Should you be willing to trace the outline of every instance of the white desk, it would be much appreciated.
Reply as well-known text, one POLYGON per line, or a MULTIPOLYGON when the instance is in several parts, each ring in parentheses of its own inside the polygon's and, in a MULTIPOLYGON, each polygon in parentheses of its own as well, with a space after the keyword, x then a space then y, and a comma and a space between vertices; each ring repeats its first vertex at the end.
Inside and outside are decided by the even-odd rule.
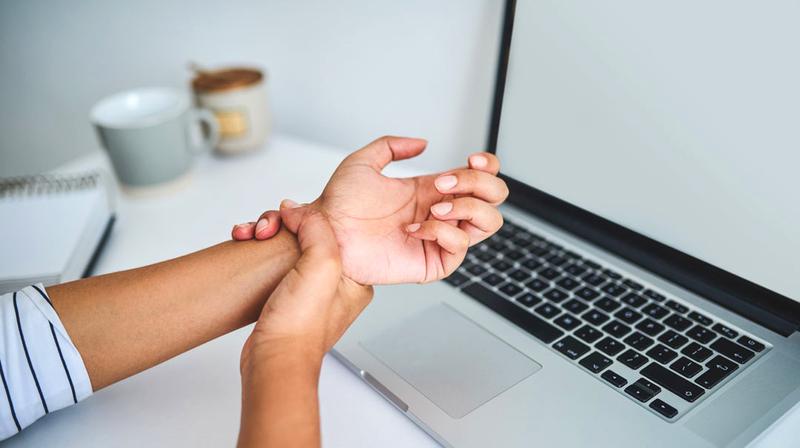
MULTIPOLYGON (((265 151, 234 158, 200 157, 187 183, 182 187, 150 197, 119 196, 117 224, 98 263, 97 274, 139 266, 177 256, 227 239, 232 224, 250 220, 266 209, 276 207, 283 197, 303 201, 315 198, 345 152, 285 137, 276 137, 265 151)), ((206 344, 136 376, 104 389, 77 406, 51 414, 3 445, 8 447, 57 446, 97 447, 186 446, 233 446, 238 432, 240 404, 239 354, 250 326, 206 344)), ((336 360, 327 356, 322 370, 320 389, 323 441, 327 447, 435 447, 436 443, 336 360)), ((797 446, 800 439, 800 406, 796 408, 753 446, 761 447, 797 446)), ((90 167, 107 161, 98 154, 70 165, 68 170, 90 167)), ((403 175, 411 174, 395 167, 390 172, 403 175)))

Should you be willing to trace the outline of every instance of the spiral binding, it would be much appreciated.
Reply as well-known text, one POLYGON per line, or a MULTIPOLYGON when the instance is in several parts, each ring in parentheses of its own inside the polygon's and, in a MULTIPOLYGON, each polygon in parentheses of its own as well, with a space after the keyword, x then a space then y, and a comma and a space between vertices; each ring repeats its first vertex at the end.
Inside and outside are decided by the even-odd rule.
POLYGON ((88 173, 69 175, 40 175, 24 176, 0 179, 0 198, 42 195, 95 188, 98 184, 100 175, 98 172, 88 172, 88 173))

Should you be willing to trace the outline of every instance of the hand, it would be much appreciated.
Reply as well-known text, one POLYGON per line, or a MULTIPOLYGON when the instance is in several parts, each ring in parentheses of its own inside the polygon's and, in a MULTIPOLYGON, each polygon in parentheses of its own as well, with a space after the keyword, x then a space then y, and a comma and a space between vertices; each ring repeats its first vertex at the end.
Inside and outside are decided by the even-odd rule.
MULTIPOLYGON (((502 225, 502 215, 495 209, 508 195, 507 186, 496 175, 499 170, 499 161, 492 154, 480 153, 470 156, 468 167, 437 174, 401 179, 386 177, 380 172, 389 162, 418 156, 426 147, 425 140, 396 137, 382 137, 347 157, 337 168, 320 197, 310 204, 300 207, 290 201, 283 201, 279 217, 293 233, 301 223, 299 217, 308 208, 324 213, 329 219, 341 251, 344 275, 361 284, 384 284, 434 281, 445 277, 454 271, 463 260, 468 247, 481 241, 497 231, 502 225)), ((255 224, 250 223, 234 227, 232 233, 233 239, 269 238, 281 225, 276 211, 269 211, 255 224)))
POLYGON ((251 335, 246 342, 242 354, 242 367, 243 373, 249 369, 252 363, 261 361, 264 355, 293 356, 306 356, 312 363, 321 362, 323 355, 330 349, 372 298, 372 288, 360 285, 343 276, 339 251, 332 228, 322 213, 307 207, 296 215, 300 222, 297 228, 298 240, 302 254, 295 266, 282 280, 268 299, 251 335), (285 349, 294 353, 277 353, 285 349))

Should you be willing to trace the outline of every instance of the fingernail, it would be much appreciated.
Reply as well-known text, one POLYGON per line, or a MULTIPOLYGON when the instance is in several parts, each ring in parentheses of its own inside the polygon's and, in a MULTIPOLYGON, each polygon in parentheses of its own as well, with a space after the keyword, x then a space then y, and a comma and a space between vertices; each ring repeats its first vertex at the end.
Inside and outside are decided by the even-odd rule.
POLYGON ((237 224, 233 227, 236 229, 239 229, 245 227, 249 225, 249 223, 240 223, 242 224, 237 224))
POLYGON ((290 199, 284 199, 280 205, 284 208, 289 208, 291 209, 299 207, 299 204, 294 201, 290 199))
POLYGON ((486 166, 487 166, 488 162, 487 158, 485 156, 481 155, 473 155, 471 156, 470 157, 470 165, 475 168, 482 168, 486 166))
POLYGON ((437 189, 442 190, 449 190, 456 186, 457 182, 457 178, 453 175, 446 175, 438 178, 435 182, 437 189))
POLYGON ((442 216, 448 214, 453 208, 453 203, 449 202, 440 202, 431 206, 431 210, 433 214, 442 216))
POLYGON ((420 229, 421 225, 420 223, 412 223, 414 224, 409 224, 406 228, 407 231, 412 233, 415 232, 420 229))
POLYGON ((265 217, 260 219, 259 220, 256 225, 255 233, 257 234, 260 233, 268 227, 269 223, 268 218, 265 217))

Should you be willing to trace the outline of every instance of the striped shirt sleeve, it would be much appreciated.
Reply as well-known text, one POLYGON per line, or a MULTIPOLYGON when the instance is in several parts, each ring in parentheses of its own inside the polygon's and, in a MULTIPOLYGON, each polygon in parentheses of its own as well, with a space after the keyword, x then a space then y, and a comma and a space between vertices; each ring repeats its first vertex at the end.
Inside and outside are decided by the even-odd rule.
POLYGON ((91 395, 92 389, 88 374, 82 359, 58 317, 43 286, 39 284, 30 286, 18 291, 0 296, 0 379, 2 383, 0 390, 0 441, 14 435, 46 414, 77 403, 91 395))

